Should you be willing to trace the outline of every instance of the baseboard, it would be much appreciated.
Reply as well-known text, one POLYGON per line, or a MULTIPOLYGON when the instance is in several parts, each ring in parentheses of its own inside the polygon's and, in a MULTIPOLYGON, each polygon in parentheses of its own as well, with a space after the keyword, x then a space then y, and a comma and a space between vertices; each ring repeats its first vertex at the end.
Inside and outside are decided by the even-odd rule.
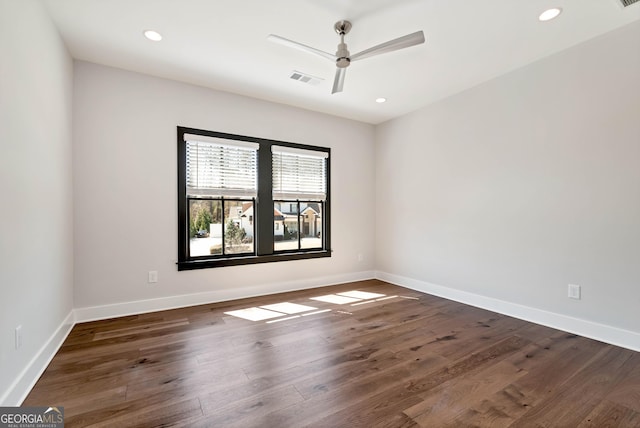
POLYGON ((200 293, 173 296, 98 306, 79 308, 74 309, 75 318, 78 323, 165 310, 253 297, 327 286, 364 280, 372 279, 376 276, 374 270, 358 272, 274 283, 200 293))
POLYGON ((13 384, 5 391, 0 399, 0 406, 20 406, 49 364, 75 324, 74 313, 75 312, 71 311, 59 326, 17 377, 13 384))
POLYGON ((640 333, 627 330, 565 315, 505 301, 459 290, 398 275, 378 271, 375 275, 377 279, 407 288, 499 313, 593 339, 632 350, 640 352, 640 333))

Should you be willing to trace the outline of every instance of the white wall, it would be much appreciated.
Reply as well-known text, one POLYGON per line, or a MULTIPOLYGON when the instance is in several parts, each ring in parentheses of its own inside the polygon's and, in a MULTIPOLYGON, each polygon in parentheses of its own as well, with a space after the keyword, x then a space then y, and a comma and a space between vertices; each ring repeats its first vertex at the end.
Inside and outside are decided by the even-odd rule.
POLYGON ((192 303, 320 285, 327 282, 370 277, 374 266, 374 219, 356 214, 373 211, 374 181, 373 126, 295 108, 83 62, 75 62, 74 111, 75 305, 79 308, 121 303, 126 305, 101 310, 78 311, 80 319, 183 303, 192 303), (333 257, 328 258, 178 272, 176 268, 177 250, 176 129, 177 125, 300 143, 332 147, 332 235, 333 257), (148 270, 159 271, 159 282, 153 286, 147 283, 148 270), (193 298, 175 299, 170 297, 193 293, 207 293, 193 298), (155 298, 164 300, 133 305, 125 303, 155 298), (364 261, 358 262, 358 253, 363 253, 364 261))
POLYGON ((71 324, 73 272, 72 246, 73 234, 71 146, 72 100, 72 62, 47 13, 38 1, 0 0, 0 192, 2 199, 0 220, 0 405, 16 405, 33 382, 71 324), (22 324, 23 346, 16 351, 14 343, 14 328, 22 324))
POLYGON ((635 23, 503 76, 408 115, 383 124, 376 128, 377 223, 376 232, 376 266, 381 276, 427 289, 437 289, 450 296, 487 297, 510 303, 512 308, 535 308, 537 316, 544 316, 544 311, 591 322, 633 333, 627 336, 640 351, 640 109, 640 23, 635 23), (567 299, 567 284, 582 285, 582 301, 567 299), (416 219, 423 226, 414 228, 416 219))

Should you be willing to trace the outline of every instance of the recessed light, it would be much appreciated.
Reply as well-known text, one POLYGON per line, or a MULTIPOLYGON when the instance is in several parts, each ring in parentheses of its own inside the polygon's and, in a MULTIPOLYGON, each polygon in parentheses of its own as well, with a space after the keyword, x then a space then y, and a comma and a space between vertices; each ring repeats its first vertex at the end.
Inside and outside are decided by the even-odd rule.
POLYGON ((375 100, 377 104, 378 103, 383 103, 387 101, 387 99, 383 97, 380 97, 375 100))
POLYGON ((552 20, 553 19, 560 15, 562 11, 562 9, 557 7, 558 8, 553 8, 546 10, 540 14, 539 18, 538 19, 543 22, 552 20))
POLYGON ((145 30, 143 33, 146 38, 152 41, 161 41, 162 39, 162 35, 156 31, 152 30, 145 30))

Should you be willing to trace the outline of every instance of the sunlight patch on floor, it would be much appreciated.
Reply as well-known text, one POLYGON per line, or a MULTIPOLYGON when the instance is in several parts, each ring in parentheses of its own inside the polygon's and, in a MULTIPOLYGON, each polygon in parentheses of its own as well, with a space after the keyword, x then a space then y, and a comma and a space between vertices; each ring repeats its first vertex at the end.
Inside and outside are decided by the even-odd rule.
MULTIPOLYGON (((252 321, 258 321, 269 320, 265 323, 273 323, 313 315, 320 314, 333 311, 330 309, 317 310, 318 308, 311 306, 287 302, 272 304, 232 311, 224 312, 227 315, 252 321)), ((350 304, 350 306, 359 306, 395 298, 416 299, 412 297, 394 295, 388 296, 384 294, 355 290, 341 292, 333 294, 311 297, 310 300, 340 305, 350 304)), ((335 312, 352 315, 350 312, 337 311, 335 312)))
POLYGON ((279 312, 286 314, 294 314, 309 311, 316 310, 317 308, 310 306, 286 302, 280 303, 260 306, 260 308, 269 310, 279 312))
POLYGON ((239 310, 224 312, 227 315, 252 321, 257 321, 268 320, 280 317, 285 317, 275 320, 267 321, 267 323, 282 321, 300 317, 300 315, 286 317, 285 316, 299 313, 306 312, 303 316, 318 314, 331 311, 331 309, 319 310, 315 307, 287 302, 283 302, 274 304, 248 308, 239 310))
POLYGON ((344 296, 342 296, 335 294, 331 294, 329 295, 320 296, 311 298, 311 300, 321 301, 323 302, 336 304, 340 305, 345 304, 356 302, 361 300, 361 299, 344 296))
POLYGON ((368 292, 354 290, 352 291, 337 293, 338 295, 343 296, 359 299, 365 300, 379 298, 386 296, 383 294, 368 292))

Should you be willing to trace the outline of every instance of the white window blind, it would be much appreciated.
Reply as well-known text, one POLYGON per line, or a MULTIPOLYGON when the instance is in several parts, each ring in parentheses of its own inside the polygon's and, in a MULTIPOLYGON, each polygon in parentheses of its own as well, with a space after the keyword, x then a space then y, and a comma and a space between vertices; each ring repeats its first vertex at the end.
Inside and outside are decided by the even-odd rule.
POLYGON ((249 142, 232 140, 189 134, 185 134, 187 175, 186 180, 188 196, 257 197, 257 156, 258 144, 249 142))
POLYGON ((272 146, 273 168, 273 199, 278 200, 302 199, 307 200, 326 200, 326 184, 327 180, 326 171, 326 161, 328 153, 320 151, 305 150, 279 146, 272 146))

